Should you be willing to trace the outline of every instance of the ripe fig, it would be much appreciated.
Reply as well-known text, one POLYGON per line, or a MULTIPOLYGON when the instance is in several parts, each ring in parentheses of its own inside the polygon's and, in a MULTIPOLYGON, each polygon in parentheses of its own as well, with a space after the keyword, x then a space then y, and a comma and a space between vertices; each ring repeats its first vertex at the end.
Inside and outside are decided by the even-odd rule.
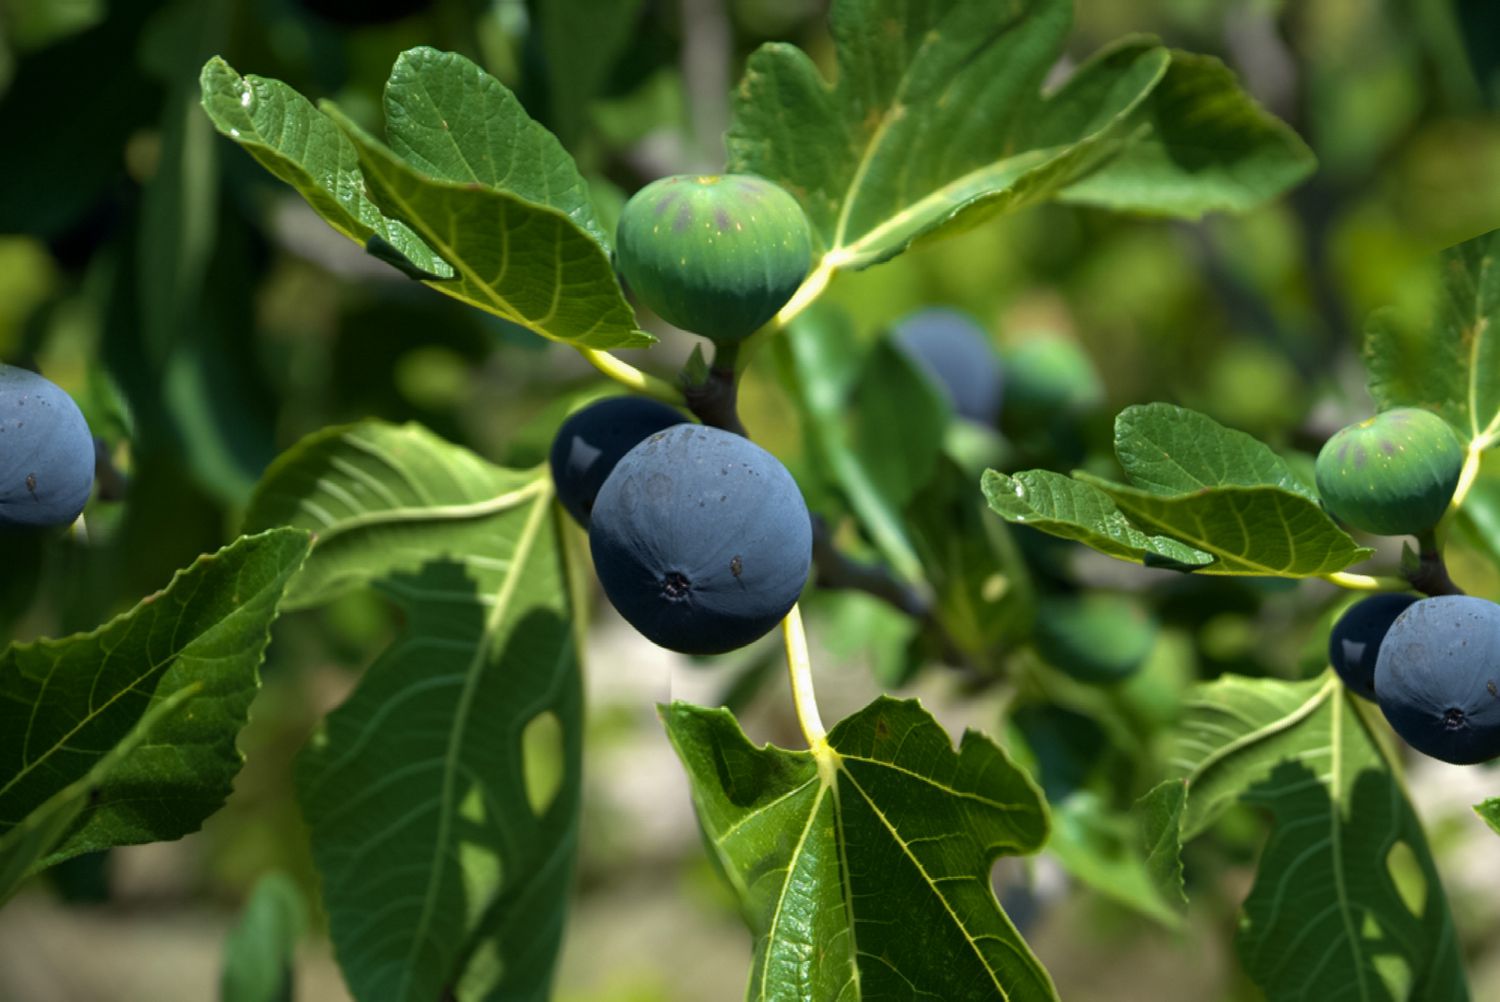
POLYGON ((1412 747, 1429 756, 1455 764, 1474 764, 1500 756, 1500 606, 1478 597, 1444 595, 1417 601, 1396 618, 1379 649, 1374 682, 1379 706, 1395 731, 1412 747))
POLYGON ((690 654, 715 654, 742 647, 774 628, 799 598, 811 568, 811 518, 797 484, 779 460, 745 438, 711 427, 683 423, 647 437, 621 459, 600 490, 591 515, 590 544, 598 577, 611 604, 640 632, 659 646, 690 654))
POLYGON ((1002 375, 999 357, 986 332, 973 318, 957 310, 946 308, 926 308, 906 316, 895 325, 892 334, 895 342, 921 371, 944 393, 958 416, 985 425, 994 425, 999 415, 1002 393, 1002 375))
POLYGON ((95 445, 85 418, 69 394, 37 373, 0 364, 0 530, 69 525, 80 515, 92 491, 95 466, 95 445))
POLYGON ((1453 429, 1435 413, 1418 408, 1396 408, 1344 428, 1327 440, 1317 458, 1315 472, 1317 489, 1329 513, 1350 526, 1378 535, 1418 534, 1433 528, 1443 515, 1457 485, 1466 454, 1453 429))
POLYGON ((1378 652, 1394 620, 1418 599, 1415 595, 1387 593, 1367 597, 1346 610, 1336 623, 1329 637, 1328 654, 1330 663, 1348 688, 1356 694, 1373 701, 1376 697, 1374 678, 1378 652))
POLYGON ((639 299, 669 323, 719 342, 737 342, 770 320, 795 292, 812 266, 812 233, 806 217, 796 199, 771 181, 749 175, 683 175, 658 179, 637 192, 624 206, 617 228, 616 257, 621 274, 639 299))
POLYGON ((642 397, 623 396, 609 398, 592 404, 570 415, 559 428, 550 451, 549 461, 559 500, 579 525, 588 529, 591 511, 600 488, 623 456, 649 435, 688 420, 668 405, 642 397))

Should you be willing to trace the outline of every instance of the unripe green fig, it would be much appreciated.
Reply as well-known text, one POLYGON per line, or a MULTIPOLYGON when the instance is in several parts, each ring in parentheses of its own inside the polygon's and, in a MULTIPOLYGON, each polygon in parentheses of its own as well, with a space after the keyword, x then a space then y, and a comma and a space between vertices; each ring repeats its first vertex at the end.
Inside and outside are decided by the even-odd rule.
POLYGON ((1436 414, 1419 408, 1395 408, 1340 430, 1325 443, 1316 461, 1315 480, 1326 510, 1348 525, 1378 535, 1419 534, 1432 528, 1441 519, 1455 490, 1465 459, 1465 450, 1450 425, 1436 414))
POLYGON ((791 297, 812 267, 812 234, 807 218, 794 198, 773 182, 750 175, 681 175, 656 180, 636 193, 623 208, 616 235, 616 262, 629 287, 644 304, 673 325, 720 342, 739 342, 770 320, 791 297))

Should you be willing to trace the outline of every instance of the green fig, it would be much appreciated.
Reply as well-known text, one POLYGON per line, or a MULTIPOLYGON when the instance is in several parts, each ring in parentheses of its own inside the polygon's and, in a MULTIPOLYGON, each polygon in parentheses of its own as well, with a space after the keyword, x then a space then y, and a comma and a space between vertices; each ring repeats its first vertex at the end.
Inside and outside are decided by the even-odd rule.
POLYGON ((682 175, 660 179, 644 187, 627 202, 620 217, 616 239, 616 264, 631 289, 646 306, 674 325, 724 344, 742 340, 770 320, 797 290, 812 265, 812 231, 802 208, 790 194, 769 180, 749 175, 682 175))
POLYGON ((1328 439, 1317 457, 1315 475, 1318 491, 1328 512, 1350 526, 1378 535, 1420 534, 1434 527, 1444 514, 1458 482, 1466 453, 1451 426, 1436 414, 1419 408, 1396 408, 1344 428, 1328 439))

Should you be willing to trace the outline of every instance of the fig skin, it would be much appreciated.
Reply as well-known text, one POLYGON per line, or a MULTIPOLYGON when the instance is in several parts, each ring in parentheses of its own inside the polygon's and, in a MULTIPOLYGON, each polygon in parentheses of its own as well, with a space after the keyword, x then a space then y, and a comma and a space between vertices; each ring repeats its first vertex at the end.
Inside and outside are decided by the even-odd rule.
POLYGON ((25 369, 0 364, 0 531, 71 525, 81 513, 92 492, 95 468, 95 444, 87 423, 76 403, 66 392, 42 376, 25 369))
POLYGON ((621 396, 598 401, 571 414, 559 428, 549 454, 549 461, 559 501, 581 527, 588 529, 592 509, 600 489, 621 458, 649 435, 688 420, 682 414, 665 404, 643 397, 621 396))
POLYGON ((1500 605, 1472 596, 1438 596, 1417 601, 1397 617, 1381 645, 1376 664, 1375 688, 1380 708, 1395 731, 1413 748, 1431 757, 1454 764, 1475 764, 1500 756, 1500 605))
POLYGON ((649 436, 621 459, 602 487, 594 505, 589 536, 596 571, 607 597, 622 616, 647 638, 662 647, 689 654, 717 654, 743 647, 773 629, 798 600, 811 569, 811 518, 797 483, 775 457, 745 438, 716 428, 684 423, 649 436))
POLYGON ((1453 429, 1436 414, 1419 408, 1396 408, 1344 428, 1327 440, 1317 458, 1315 473, 1318 491, 1327 510, 1346 525, 1377 535, 1421 534, 1433 528, 1443 516, 1458 482, 1466 454, 1453 429))
POLYGON ((812 267, 812 230, 801 207, 791 195, 771 181, 751 175, 680 175, 660 179, 639 190, 623 207, 616 233, 616 263, 631 291, 649 308, 673 325, 720 343, 737 343, 768 323, 796 291, 812 267))
POLYGON ((1379 650, 1395 619, 1419 598, 1413 594, 1385 593, 1368 597, 1351 606, 1339 619, 1330 634, 1328 650, 1329 662, 1350 691, 1370 701, 1376 700, 1375 669, 1379 650))

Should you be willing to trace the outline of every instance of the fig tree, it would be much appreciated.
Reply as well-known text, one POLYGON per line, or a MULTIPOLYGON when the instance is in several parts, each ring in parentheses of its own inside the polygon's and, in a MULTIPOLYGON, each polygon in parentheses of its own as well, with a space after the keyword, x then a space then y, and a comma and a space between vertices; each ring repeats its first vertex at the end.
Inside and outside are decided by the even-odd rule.
POLYGON ((1317 458, 1315 472, 1316 485, 1327 511, 1349 526, 1379 535, 1419 534, 1433 528, 1442 517, 1455 490, 1465 458, 1465 450, 1450 425, 1431 411, 1415 408, 1395 408, 1338 431, 1324 445, 1317 458))
POLYGON ((650 434, 684 422, 687 418, 669 406, 643 397, 621 396, 596 402, 570 415, 559 428, 550 451, 549 461, 559 500, 579 525, 588 529, 591 511, 600 488, 621 458, 650 434))
POLYGON ((600 490, 592 511, 590 543, 598 577, 610 602, 639 632, 660 646, 690 654, 722 653, 746 645, 775 627, 797 600, 811 570, 811 518, 797 484, 777 458, 743 437, 712 427, 682 424, 648 436, 621 459, 600 490))
POLYGON ((813 234, 797 200, 773 182, 752 175, 683 175, 659 179, 640 190, 626 203, 619 220, 616 241, 617 264, 629 287, 643 303, 673 325, 720 342, 739 342, 767 322, 788 301, 811 269, 813 234))
POLYGON ((1339 676, 1351 691, 1369 700, 1376 699, 1374 679, 1378 652, 1394 620, 1418 599, 1415 595, 1387 593, 1368 597, 1353 605, 1339 618, 1330 634, 1328 648, 1329 661, 1339 676))
POLYGON ((1373 683, 1381 710, 1397 733, 1412 747, 1429 756, 1454 764, 1473 764, 1500 756, 1500 606, 1478 597, 1444 595, 1416 601, 1395 619, 1379 649, 1373 683))
POLYGON ((0 529, 33 528, 71 524, 80 514, 92 491, 95 466, 95 445, 86 421, 75 402, 65 391, 35 372, 0 364, 0 529))
POLYGON ((999 415, 1002 392, 1002 377, 999 357, 986 332, 973 318, 957 310, 946 308, 927 308, 906 316, 895 325, 892 334, 895 342, 913 362, 946 396, 958 416, 985 425, 994 425, 999 415))

